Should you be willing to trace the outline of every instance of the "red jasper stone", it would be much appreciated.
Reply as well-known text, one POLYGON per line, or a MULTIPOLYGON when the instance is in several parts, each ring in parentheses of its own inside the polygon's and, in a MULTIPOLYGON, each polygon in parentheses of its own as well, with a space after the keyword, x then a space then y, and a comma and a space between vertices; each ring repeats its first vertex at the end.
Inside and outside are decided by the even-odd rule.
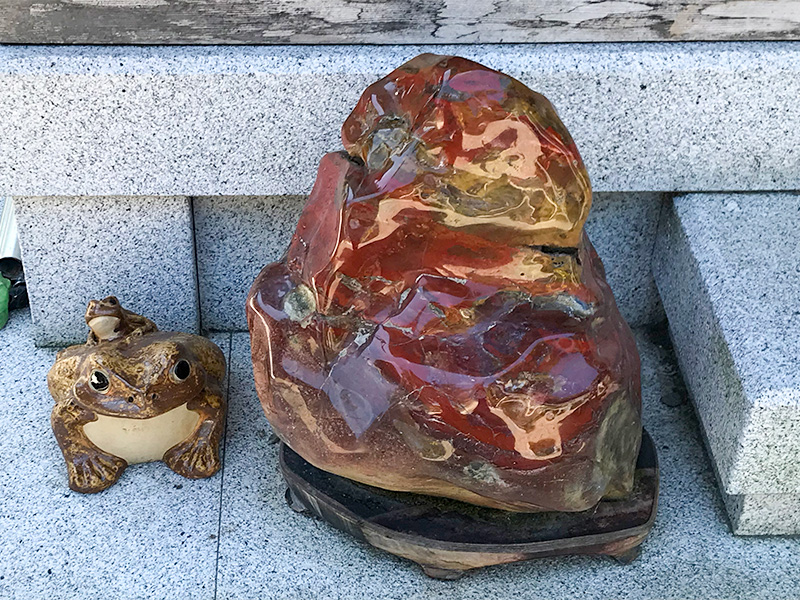
POLYGON ((374 486, 449 497, 496 508, 523 511, 588 509, 602 498, 625 496, 631 489, 641 435, 639 358, 631 332, 619 313, 599 259, 582 228, 592 202, 589 179, 575 145, 549 101, 512 78, 465 59, 424 54, 367 88, 343 127, 344 151, 323 156, 313 189, 285 258, 264 268, 253 285, 247 303, 256 386, 267 417, 280 438, 316 467, 374 486))

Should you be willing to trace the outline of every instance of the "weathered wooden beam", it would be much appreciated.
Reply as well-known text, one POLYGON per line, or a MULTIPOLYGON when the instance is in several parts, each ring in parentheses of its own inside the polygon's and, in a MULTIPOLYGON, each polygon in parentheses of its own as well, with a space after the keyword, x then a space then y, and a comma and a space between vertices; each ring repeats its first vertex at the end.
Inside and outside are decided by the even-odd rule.
POLYGON ((800 0, 548 0, 87 0, 0 0, 0 43, 37 44, 345 44, 482 43, 732 40, 800 40, 800 0))

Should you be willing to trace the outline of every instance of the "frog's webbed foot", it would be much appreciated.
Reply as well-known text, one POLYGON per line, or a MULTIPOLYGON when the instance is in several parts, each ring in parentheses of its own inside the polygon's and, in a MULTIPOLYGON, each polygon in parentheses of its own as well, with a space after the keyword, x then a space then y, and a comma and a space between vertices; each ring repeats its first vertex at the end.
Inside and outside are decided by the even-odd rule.
POLYGON ((83 425, 95 419, 95 415, 69 401, 55 404, 51 417, 52 428, 64 458, 67 467, 69 486, 72 490, 82 493, 95 493, 105 490, 118 480, 127 466, 127 462, 121 458, 102 451, 89 441, 83 430, 83 425))
POLYGON ((170 469, 182 476, 193 479, 206 478, 216 473, 221 467, 218 448, 218 444, 211 442, 203 437, 193 436, 169 449, 164 455, 163 460, 170 469))
POLYGON ((104 490, 116 483, 127 466, 127 462, 123 459, 112 455, 89 450, 76 454, 66 460, 70 488, 76 492, 85 493, 96 493, 104 490))
POLYGON ((219 455, 219 446, 224 425, 226 404, 218 384, 211 384, 204 391, 202 395, 188 404, 188 408, 200 414, 200 419, 197 427, 190 437, 169 449, 163 456, 163 460, 170 469, 182 476, 193 479, 205 478, 213 475, 222 467, 219 455))

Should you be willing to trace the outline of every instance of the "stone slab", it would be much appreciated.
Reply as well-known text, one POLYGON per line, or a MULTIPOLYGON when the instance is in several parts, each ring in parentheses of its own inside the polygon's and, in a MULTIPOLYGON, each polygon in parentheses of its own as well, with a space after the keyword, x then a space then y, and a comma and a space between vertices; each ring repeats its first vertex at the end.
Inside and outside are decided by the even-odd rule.
MULTIPOLYGON (((333 600, 355 598, 500 600, 515 597, 676 599, 767 600, 796 597, 796 574, 800 568, 796 538, 737 538, 729 533, 722 503, 690 403, 667 406, 659 399, 681 387, 659 341, 641 330, 635 332, 643 360, 644 422, 658 444, 662 475, 659 511, 654 532, 644 546, 642 558, 628 567, 593 558, 568 558, 494 567, 452 583, 429 580, 413 565, 372 550, 321 523, 293 513, 284 504, 274 445, 269 444, 269 429, 254 393, 247 334, 235 334, 236 350, 229 361, 231 371, 230 416, 222 473, 207 481, 186 482, 158 464, 132 467, 120 483, 101 495, 83 496, 67 491, 62 461, 46 421, 52 404, 43 382, 56 350, 34 348, 29 312, 17 309, 0 335, 0 425, 1 476, 0 501, 0 597, 8 600, 94 598, 252 598, 295 600, 323 597, 333 600), (219 568, 213 569, 219 544, 219 568)), ((228 336, 211 338, 226 350, 228 336)))
MULTIPOLYGON (((203 327, 213 330, 247 330, 244 308, 247 293, 256 275, 264 265, 280 258, 286 250, 305 202, 305 196, 279 196, 241 197, 198 197, 193 199, 200 299, 203 327)), ((587 228, 606 268, 608 279, 624 318, 634 327, 662 321, 664 317, 650 267, 652 247, 662 202, 662 195, 653 193, 627 194, 597 193, 594 197, 587 228)))
POLYGON ((725 503, 730 518, 732 530, 736 535, 797 535, 800 530, 800 494, 749 494, 734 496, 724 495, 725 503))
POLYGON ((245 300, 250 287, 263 266, 281 258, 287 248, 306 200, 306 196, 197 197, 193 199, 200 304, 203 326, 211 330, 233 330, 246 331, 245 300))
MULTIPOLYGON (((800 371, 798 364, 800 341, 794 333, 800 330, 800 247, 795 243, 800 222, 800 195, 775 193, 756 194, 694 194, 677 197, 665 209, 655 245, 653 268, 684 377, 698 412, 723 489, 729 496, 787 494, 783 499, 772 498, 776 506, 800 495, 800 371)), ((800 503, 795 503, 783 515, 796 521, 800 503)), ((753 497, 744 507, 763 501, 753 497)), ((765 521, 763 533, 768 533, 769 522, 765 521)))
POLYGON ((4 120, 0 145, 0 195, 277 195, 309 193, 321 154, 340 148, 339 129, 364 87, 422 51, 460 54, 511 74, 551 99, 578 144, 596 191, 672 191, 794 189, 800 179, 800 147, 795 142, 795 124, 800 121, 800 44, 789 42, 740 43, 476 45, 464 46, 68 47, 0 46, 0 114, 4 120))
MULTIPOLYGON (((51 430, 49 418, 53 404, 44 379, 55 358, 55 350, 34 348, 30 318, 26 310, 13 311, 8 325, 0 333, 0 427, 4 433, 0 438, 0 557, 0 596, 5 600, 27 600, 35 597, 55 600, 124 598, 132 600, 158 598, 212 598, 214 593, 221 477, 220 473, 207 480, 188 480, 179 476, 160 463, 129 466, 119 482, 101 494, 83 495, 68 489, 64 462, 51 430)), ((230 337, 224 334, 211 338, 228 354, 230 337)))
POLYGON ((605 267, 608 282, 613 292, 622 315, 633 328, 662 322, 665 318, 650 265, 652 256, 654 239, 664 198, 663 194, 651 193, 594 193, 592 207, 585 227, 605 267))
POLYGON ((87 330, 83 317, 88 300, 115 294, 126 308, 149 317, 163 330, 199 331, 199 317, 191 207, 186 197, 86 197, 78 199, 67 197, 23 197, 14 199, 35 333, 34 338, 38 345, 64 345, 85 340, 87 330))
POLYGON ((626 567, 601 558, 569 557, 494 567, 474 572, 453 583, 428 579, 417 566, 364 545, 321 522, 292 512, 284 502, 284 486, 277 469, 277 445, 270 443, 270 428, 262 414, 253 383, 247 334, 233 334, 230 420, 228 430, 217 586, 218 599, 253 598, 290 600, 370 598, 416 600, 456 598, 476 600, 541 597, 571 599, 644 598, 671 599, 703 598, 757 600, 790 596, 796 592, 796 575, 800 562, 796 540, 785 538, 737 538, 731 535, 711 465, 706 457, 691 405, 686 402, 669 408, 660 399, 678 386, 667 382, 664 374, 675 373, 650 335, 637 329, 636 337, 643 361, 644 423, 657 442, 661 465, 660 507, 653 533, 644 545, 641 558, 626 567))

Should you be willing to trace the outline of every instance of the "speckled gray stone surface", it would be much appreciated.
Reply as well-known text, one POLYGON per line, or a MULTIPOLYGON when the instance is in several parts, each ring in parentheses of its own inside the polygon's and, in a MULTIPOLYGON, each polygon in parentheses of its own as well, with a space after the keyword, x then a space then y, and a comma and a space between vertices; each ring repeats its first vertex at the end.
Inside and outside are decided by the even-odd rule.
MULTIPOLYGON (((55 359, 55 350, 34 348, 28 310, 13 311, 8 326, 0 331, 0 423, 3 433, 0 438, 0 596, 5 600, 28 600, 33 598, 57 600, 125 598, 130 600, 162 598, 213 598, 222 476, 193 481, 179 476, 160 463, 129 466, 119 482, 103 493, 85 496, 68 490, 65 464, 51 430, 49 418, 53 403, 46 386, 46 374, 55 359)), ((228 354, 230 335, 222 334, 211 338, 228 354)))
POLYGON ((651 270, 651 261, 654 240, 664 196, 656 193, 595 193, 586 229, 605 267, 607 278, 623 317, 632 327, 636 327, 660 322, 665 318, 651 270))
POLYGON ((797 535, 800 530, 800 494, 749 494, 734 496, 724 495, 725 504, 730 516, 732 530, 739 535, 763 535, 767 534, 788 535, 797 535))
POLYGON ((227 331, 232 330, 246 331, 245 302, 247 293, 257 274, 266 264, 280 259, 287 248, 306 200, 305 196, 271 196, 267 197, 198 197, 193 200, 201 313, 203 325, 206 329, 227 331))
MULTIPOLYGON (((800 194, 765 193, 686 195, 675 198, 664 210, 655 246, 653 268, 682 370, 694 402, 724 490, 730 496, 784 494, 784 499, 775 499, 774 505, 787 507, 781 532, 793 521, 795 533, 800 533, 800 503, 790 503, 791 498, 800 499, 800 343, 795 334, 800 328, 800 247, 795 243, 800 225, 800 194)), ((746 518, 748 532, 754 532, 758 498, 745 502, 733 501, 732 506, 753 507, 752 517, 746 518)), ((768 533, 776 520, 776 515, 764 521, 761 533, 768 533)))
POLYGON ((276 195, 309 193, 321 154, 340 147, 339 130, 363 88, 419 52, 457 53, 511 74, 551 99, 578 144, 596 191, 666 191, 794 189, 800 179, 800 148, 795 142, 795 125, 800 119, 800 43, 734 43, 562 44, 439 46, 91 47, 0 46, 0 111, 4 125, 0 143, 0 195, 276 195))
MULTIPOLYGON (((256 275, 264 265, 280 258, 286 250, 305 201, 305 196, 270 196, 266 197, 199 197, 193 199, 201 311, 203 327, 213 330, 247 330, 244 308, 247 293, 256 275)), ((653 242, 663 195, 651 193, 595 193, 587 228, 606 268, 608 279, 624 318, 634 327, 661 321, 664 317, 650 267, 653 242)))
MULTIPOLYGON (((661 466, 660 506, 655 528, 637 562, 625 567, 603 559, 573 557, 494 567, 451 582, 429 580, 412 564, 371 549, 320 522, 294 513, 283 502, 284 487, 277 470, 275 445, 269 443, 269 428, 255 395, 247 334, 233 334, 235 349, 230 356, 229 413, 223 472, 206 481, 185 481, 159 463, 131 467, 119 483, 100 495, 84 496, 67 490, 63 462, 47 421, 52 404, 44 381, 56 350, 34 348, 29 313, 13 310, 8 326, 0 332, 0 451, 4 460, 0 461, 0 596, 3 600, 54 599, 258 598, 287 600, 379 598, 383 600, 487 600, 515 598, 705 600, 770 600, 797 597, 796 574, 800 568, 798 540, 786 538, 738 538, 730 534, 712 470, 704 452, 691 404, 668 408, 658 399, 676 388, 668 380, 675 372, 656 343, 662 339, 636 332, 643 363, 644 421, 657 443, 661 466)), ((226 351, 228 335, 211 337, 226 351)))
POLYGON ((161 329, 197 332, 199 325, 199 317, 191 207, 187 197, 86 197, 79 200, 69 197, 24 197, 14 199, 37 345, 63 345, 86 340, 87 329, 83 317, 88 300, 115 294, 126 308, 151 318, 161 329))
POLYGON ((607 599, 611 598, 696 600, 771 599, 796 595, 796 574, 800 566, 797 540, 782 538, 738 538, 731 535, 711 466, 706 456, 690 403, 671 408, 659 401, 664 389, 662 353, 640 329, 636 334, 643 362, 644 422, 657 443, 661 468, 660 507, 655 527, 638 560, 626 567, 601 558, 569 557, 494 567, 474 572, 453 583, 427 579, 415 565, 370 548, 321 522, 292 512, 284 502, 284 485, 277 470, 277 445, 269 443, 270 429, 260 410, 253 383, 247 335, 233 334, 230 419, 228 430, 217 586, 219 599, 256 598, 289 600, 379 598, 386 600, 458 599, 483 600, 516 598, 607 599))

